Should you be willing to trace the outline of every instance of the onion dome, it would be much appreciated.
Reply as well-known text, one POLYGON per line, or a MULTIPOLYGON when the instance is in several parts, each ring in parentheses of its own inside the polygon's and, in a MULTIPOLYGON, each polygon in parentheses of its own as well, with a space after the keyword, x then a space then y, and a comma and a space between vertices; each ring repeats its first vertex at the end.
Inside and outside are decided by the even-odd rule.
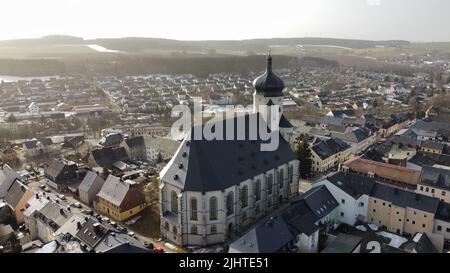
POLYGON ((276 97, 283 96, 282 90, 284 89, 284 84, 283 80, 273 73, 272 68, 272 58, 269 53, 267 60, 267 65, 265 73, 256 78, 253 83, 255 89, 257 93, 261 94, 265 97, 276 97))

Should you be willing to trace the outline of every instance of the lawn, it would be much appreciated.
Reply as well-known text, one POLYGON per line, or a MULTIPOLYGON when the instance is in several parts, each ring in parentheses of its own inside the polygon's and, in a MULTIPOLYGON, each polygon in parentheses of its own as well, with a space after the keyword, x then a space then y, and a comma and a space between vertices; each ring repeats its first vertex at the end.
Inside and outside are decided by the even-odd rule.
POLYGON ((139 233, 147 237, 152 237, 150 238, 158 239, 160 236, 160 216, 158 212, 154 210, 150 207, 148 207, 142 211, 140 215, 141 215, 141 217, 137 222, 130 226, 139 233))

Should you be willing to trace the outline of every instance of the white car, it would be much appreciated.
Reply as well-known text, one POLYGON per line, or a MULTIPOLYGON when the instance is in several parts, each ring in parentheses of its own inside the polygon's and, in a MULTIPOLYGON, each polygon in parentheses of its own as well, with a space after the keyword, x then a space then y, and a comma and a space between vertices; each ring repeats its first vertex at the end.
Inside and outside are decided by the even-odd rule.
POLYGON ((81 204, 79 202, 75 202, 77 203, 74 203, 74 206, 77 208, 82 208, 81 204))

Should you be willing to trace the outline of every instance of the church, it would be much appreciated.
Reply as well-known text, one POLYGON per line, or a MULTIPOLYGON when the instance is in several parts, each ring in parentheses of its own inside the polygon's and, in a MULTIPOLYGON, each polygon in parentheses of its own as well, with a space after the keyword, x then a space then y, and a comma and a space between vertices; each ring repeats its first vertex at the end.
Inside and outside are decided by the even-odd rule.
MULTIPOLYGON (((171 160, 160 173, 159 197, 160 203, 161 237, 180 246, 205 246, 226 242, 291 199, 299 193, 299 163, 289 143, 294 128, 284 116, 282 107, 284 83, 272 70, 272 58, 269 54, 265 73, 254 80, 253 112, 243 115, 234 115, 234 124, 246 124, 243 138, 217 140, 195 139, 193 133, 196 128, 192 128, 182 142, 171 160), (269 119, 259 111, 262 105, 272 106, 276 104, 279 108, 279 126, 272 131, 280 136, 277 148, 271 151, 262 151, 260 146, 267 141, 258 135, 252 140, 249 130, 256 120, 256 128, 262 126, 264 130, 271 131, 269 119), (264 119, 252 119, 261 115, 264 119)), ((229 120, 225 119, 216 122, 214 126, 224 125, 229 120)), ((236 135, 238 130, 229 130, 236 135)))

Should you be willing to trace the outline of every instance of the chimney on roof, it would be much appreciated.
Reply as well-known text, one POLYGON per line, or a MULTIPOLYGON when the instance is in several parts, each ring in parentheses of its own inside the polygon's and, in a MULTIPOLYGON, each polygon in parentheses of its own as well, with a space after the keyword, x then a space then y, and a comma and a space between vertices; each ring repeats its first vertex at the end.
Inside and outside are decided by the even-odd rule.
POLYGON ((64 211, 63 208, 60 208, 60 214, 63 215, 64 215, 64 211))
POLYGON ((81 228, 81 223, 79 222, 77 222, 77 230, 80 230, 81 228))
POLYGON ((37 192, 35 196, 36 196, 36 199, 39 199, 39 196, 37 192))

